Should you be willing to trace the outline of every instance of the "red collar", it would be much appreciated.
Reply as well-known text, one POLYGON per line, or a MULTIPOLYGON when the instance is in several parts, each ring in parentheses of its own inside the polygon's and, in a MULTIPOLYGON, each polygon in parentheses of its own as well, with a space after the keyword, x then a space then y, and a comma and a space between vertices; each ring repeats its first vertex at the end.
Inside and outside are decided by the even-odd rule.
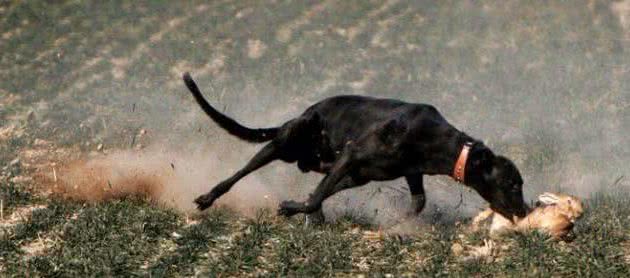
POLYGON ((455 164, 452 177, 458 182, 463 183, 465 182, 465 176, 466 164, 470 150, 473 144, 472 142, 466 142, 463 147, 455 164))

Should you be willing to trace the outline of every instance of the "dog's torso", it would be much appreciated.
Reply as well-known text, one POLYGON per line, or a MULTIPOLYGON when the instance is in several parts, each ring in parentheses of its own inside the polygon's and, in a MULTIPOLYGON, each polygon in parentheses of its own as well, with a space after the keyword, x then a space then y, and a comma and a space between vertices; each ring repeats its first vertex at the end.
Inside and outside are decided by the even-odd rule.
POLYGON ((360 141, 375 140, 373 144, 364 144, 368 147, 379 148, 378 157, 374 157, 369 164, 358 168, 357 176, 377 180, 385 180, 394 179, 407 174, 411 171, 421 171, 426 174, 444 174, 452 169, 453 159, 457 150, 456 141, 451 138, 464 135, 451 126, 434 107, 424 104, 415 104, 389 99, 383 99, 360 96, 336 96, 322 101, 310 107, 301 116, 316 119, 316 128, 312 129, 312 137, 318 137, 316 146, 312 145, 312 141, 303 143, 310 149, 318 152, 312 156, 306 156, 302 160, 313 160, 317 157, 317 163, 308 163, 311 167, 304 169, 325 173, 329 170, 326 166, 338 159, 347 145, 360 141), (379 132, 374 138, 365 138, 379 132))

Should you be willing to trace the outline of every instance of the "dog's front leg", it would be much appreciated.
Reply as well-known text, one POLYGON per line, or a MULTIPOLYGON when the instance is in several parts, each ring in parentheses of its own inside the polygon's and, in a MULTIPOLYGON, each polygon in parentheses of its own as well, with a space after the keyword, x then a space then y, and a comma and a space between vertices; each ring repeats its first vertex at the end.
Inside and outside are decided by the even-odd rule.
MULTIPOLYGON (((346 176, 337 182, 330 193, 321 191, 319 189, 322 183, 318 187, 314 193, 310 195, 310 196, 306 202, 288 201, 283 201, 280 205, 279 209, 278 214, 288 217, 292 216, 298 213, 306 213, 308 216, 315 215, 322 210, 322 202, 327 198, 342 190, 354 187, 359 185, 350 176, 346 176)), ((327 179, 325 178, 322 182, 323 182, 327 179)))
POLYGON ((305 224, 306 226, 319 225, 323 224, 325 221, 325 216, 324 216, 322 208, 319 209, 312 213, 306 214, 305 219, 305 224))
POLYGON ((415 217, 420 214, 423 209, 425 205, 426 201, 425 193, 423 185, 423 174, 416 174, 410 175, 405 177, 411 194, 411 209, 407 217, 415 217))
POLYGON ((352 166, 350 156, 347 152, 336 162, 331 171, 320 183, 313 194, 312 193, 306 202, 287 201, 281 202, 278 214, 289 217, 298 213, 311 213, 321 209, 322 202, 327 198, 339 191, 348 188, 356 186, 356 184, 351 177, 347 176, 352 166))

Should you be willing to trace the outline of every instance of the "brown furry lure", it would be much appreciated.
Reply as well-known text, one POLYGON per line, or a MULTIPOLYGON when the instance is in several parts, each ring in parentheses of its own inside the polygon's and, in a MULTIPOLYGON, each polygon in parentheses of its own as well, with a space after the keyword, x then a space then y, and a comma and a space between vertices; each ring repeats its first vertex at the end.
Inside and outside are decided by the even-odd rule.
POLYGON ((472 226, 473 230, 478 230, 480 226, 486 219, 491 218, 490 227, 490 234, 492 237, 499 236, 512 232, 524 232, 536 230, 548 234, 555 239, 560 239, 566 236, 572 229, 576 220, 582 216, 584 209, 582 202, 579 198, 566 194, 545 192, 538 197, 539 205, 528 213, 529 214, 523 218, 510 221, 489 208, 481 212, 473 219, 472 226))

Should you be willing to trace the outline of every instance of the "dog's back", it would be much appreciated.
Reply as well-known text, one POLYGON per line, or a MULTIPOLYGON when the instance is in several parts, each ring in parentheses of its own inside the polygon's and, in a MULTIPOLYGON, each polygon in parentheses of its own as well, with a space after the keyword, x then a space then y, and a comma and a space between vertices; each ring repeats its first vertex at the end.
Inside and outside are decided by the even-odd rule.
MULTIPOLYGON (((302 115, 309 118, 316 114, 320 120, 322 129, 326 132, 332 148, 336 150, 343 149, 348 140, 355 140, 369 130, 378 128, 394 119, 403 129, 424 134, 427 137, 435 127, 446 129, 453 128, 433 105, 410 103, 394 99, 380 98, 352 95, 342 95, 328 98, 321 101, 308 108, 302 115)), ((391 130, 390 134, 395 134, 397 130, 391 130)))

